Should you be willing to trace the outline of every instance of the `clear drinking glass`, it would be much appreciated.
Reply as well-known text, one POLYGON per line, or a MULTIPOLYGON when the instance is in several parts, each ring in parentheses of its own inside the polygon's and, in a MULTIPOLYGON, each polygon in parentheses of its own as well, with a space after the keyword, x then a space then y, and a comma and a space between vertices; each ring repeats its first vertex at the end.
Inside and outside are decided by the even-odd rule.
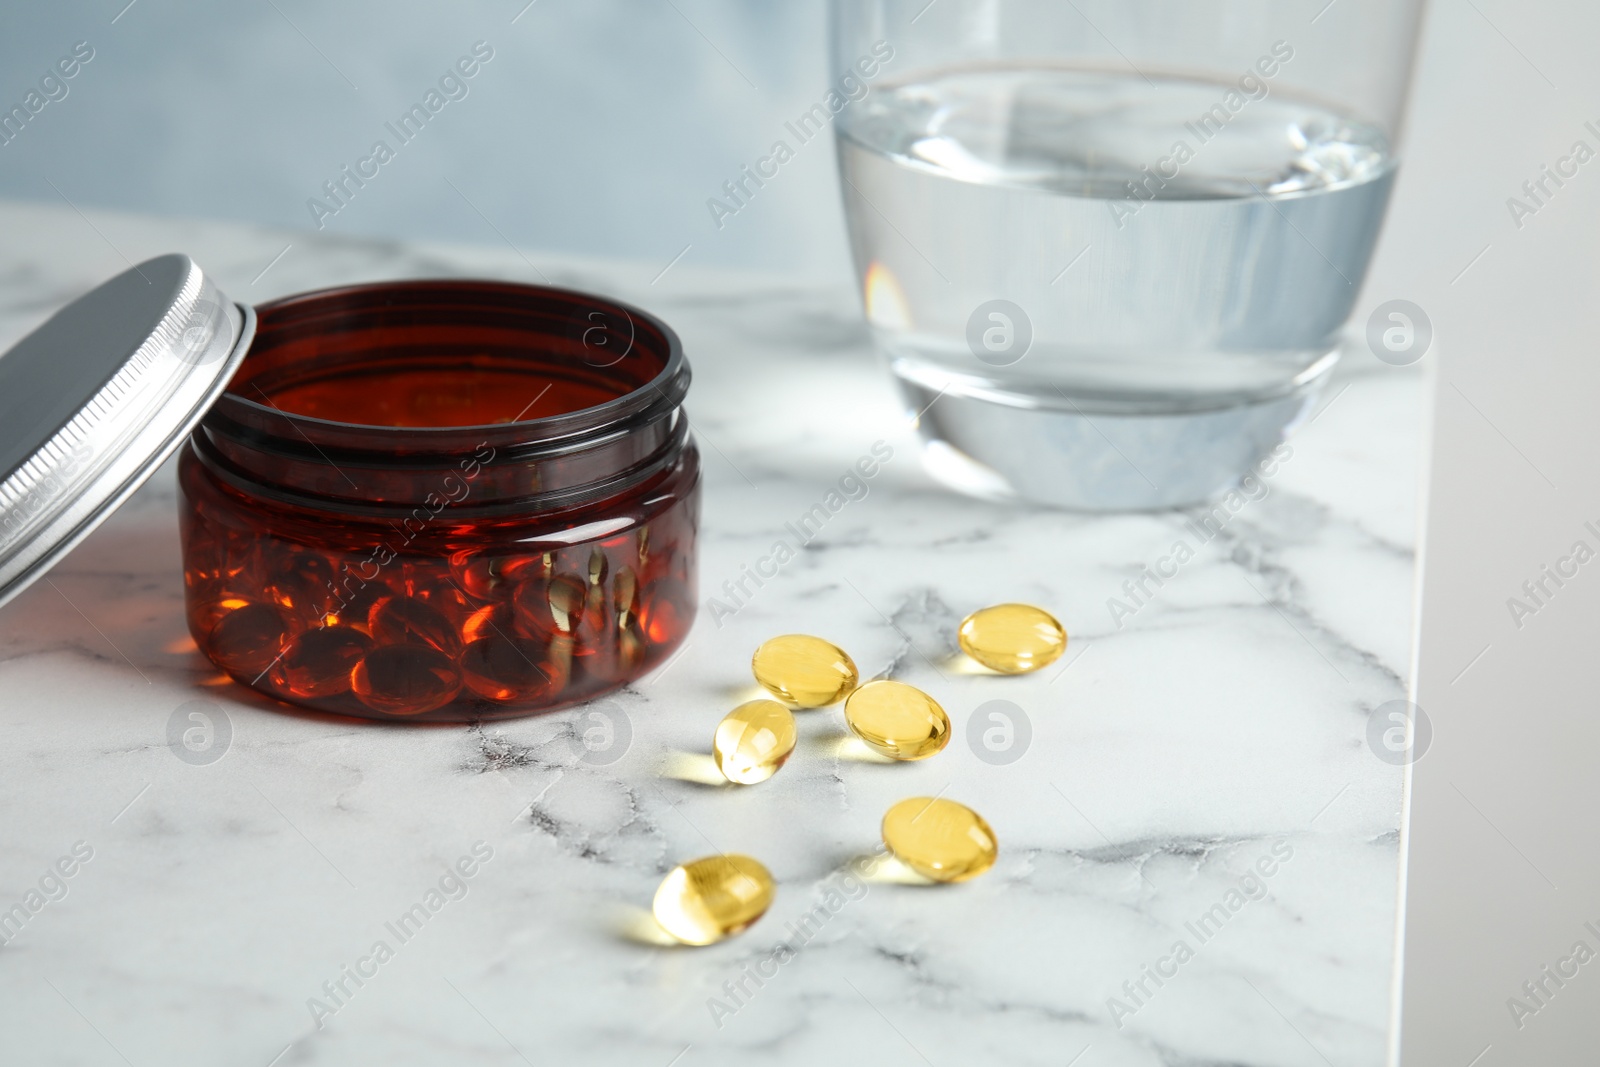
POLYGON ((1279 444, 1307 410, 1337 359, 1340 337, 1363 280, 1395 178, 1397 140, 1421 12, 1419 0, 832 0, 834 87, 853 100, 835 119, 842 190, 867 316, 923 437, 925 461, 938 477, 965 491, 1093 510, 1165 508, 1198 502, 1230 487, 1279 444))

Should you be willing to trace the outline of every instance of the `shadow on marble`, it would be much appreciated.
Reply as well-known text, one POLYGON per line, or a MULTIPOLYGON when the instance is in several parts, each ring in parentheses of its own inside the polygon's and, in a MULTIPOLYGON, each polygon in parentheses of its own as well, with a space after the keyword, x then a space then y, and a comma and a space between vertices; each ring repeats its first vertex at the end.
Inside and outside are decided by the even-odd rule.
POLYGON ((832 867, 830 873, 855 872, 863 882, 879 885, 900 885, 918 887, 938 886, 942 884, 924 876, 881 848, 875 851, 852 853, 844 856, 832 867))
POLYGON ((1006 678, 1013 676, 984 666, 963 653, 956 653, 945 658, 938 666, 940 671, 967 677, 1006 678))
POLYGON ((661 927, 649 910, 632 905, 616 904, 610 916, 611 931, 620 939, 629 943, 654 947, 687 948, 661 927))
POLYGON ((713 757, 710 753, 670 750, 666 754, 660 768, 660 776, 703 786, 719 791, 733 787, 734 783, 730 782, 719 770, 713 757))
POLYGON ((813 745, 820 748, 830 757, 848 762, 885 765, 899 762, 874 750, 853 734, 841 730, 835 732, 829 736, 813 739, 813 745))
POLYGON ((770 699, 772 695, 762 687, 752 682, 731 683, 717 687, 716 691, 719 696, 731 702, 730 707, 753 700, 762 699, 770 699))

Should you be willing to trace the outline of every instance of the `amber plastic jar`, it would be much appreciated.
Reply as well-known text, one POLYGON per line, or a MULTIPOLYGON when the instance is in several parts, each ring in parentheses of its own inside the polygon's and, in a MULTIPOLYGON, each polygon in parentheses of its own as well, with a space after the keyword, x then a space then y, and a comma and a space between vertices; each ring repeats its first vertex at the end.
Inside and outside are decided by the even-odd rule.
POLYGON ((384 720, 458 721, 531 714, 594 698, 632 681, 663 661, 684 638, 695 611, 699 460, 680 408, 691 377, 678 337, 663 323, 633 308, 563 290, 493 282, 417 281, 316 291, 260 307, 257 334, 239 372, 183 450, 179 465, 188 626, 203 653, 236 680, 280 700, 317 710, 384 720))

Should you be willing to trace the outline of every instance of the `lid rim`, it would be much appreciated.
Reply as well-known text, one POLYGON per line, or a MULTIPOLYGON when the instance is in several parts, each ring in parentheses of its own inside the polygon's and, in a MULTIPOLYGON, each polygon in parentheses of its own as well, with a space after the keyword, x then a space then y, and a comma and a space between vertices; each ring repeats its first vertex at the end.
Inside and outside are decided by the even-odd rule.
POLYGON ((229 300, 188 256, 157 256, 140 266, 183 272, 176 293, 126 288, 127 275, 144 272, 137 265, 65 306, 0 359, 22 350, 19 374, 49 365, 40 381, 50 382, 61 361, 104 359, 105 348, 62 353, 51 346, 61 341, 61 334, 44 334, 46 347, 40 347, 42 330, 68 315, 137 316, 142 323, 154 314, 156 323, 110 377, 67 421, 41 442, 24 437, 21 447, 33 449, 0 483, 0 606, 9 601, 47 572, 141 487, 182 443, 222 393, 255 334, 255 310, 229 300))

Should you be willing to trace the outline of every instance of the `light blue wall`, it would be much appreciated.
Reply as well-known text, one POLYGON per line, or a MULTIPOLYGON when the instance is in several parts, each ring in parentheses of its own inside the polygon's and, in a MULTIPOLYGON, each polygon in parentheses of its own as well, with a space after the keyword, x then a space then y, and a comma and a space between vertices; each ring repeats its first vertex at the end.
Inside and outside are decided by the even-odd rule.
POLYGON ((306 202, 343 166, 366 156, 380 137, 399 150, 325 227, 325 233, 503 243, 501 233, 526 251, 553 250, 666 262, 690 244, 686 263, 843 277, 847 266, 831 144, 814 140, 740 213, 716 228, 705 201, 782 133, 782 122, 821 98, 826 84, 823 0, 538 0, 513 22, 527 0, 343 0, 138 0, 124 11, 127 0, 0 0, 0 110, 17 106, 76 41, 88 41, 95 55, 0 153, 0 195, 150 212, 236 219, 305 230, 314 224, 306 202), (460 99, 446 104, 415 140, 404 147, 385 129, 480 39, 495 51, 460 99))

